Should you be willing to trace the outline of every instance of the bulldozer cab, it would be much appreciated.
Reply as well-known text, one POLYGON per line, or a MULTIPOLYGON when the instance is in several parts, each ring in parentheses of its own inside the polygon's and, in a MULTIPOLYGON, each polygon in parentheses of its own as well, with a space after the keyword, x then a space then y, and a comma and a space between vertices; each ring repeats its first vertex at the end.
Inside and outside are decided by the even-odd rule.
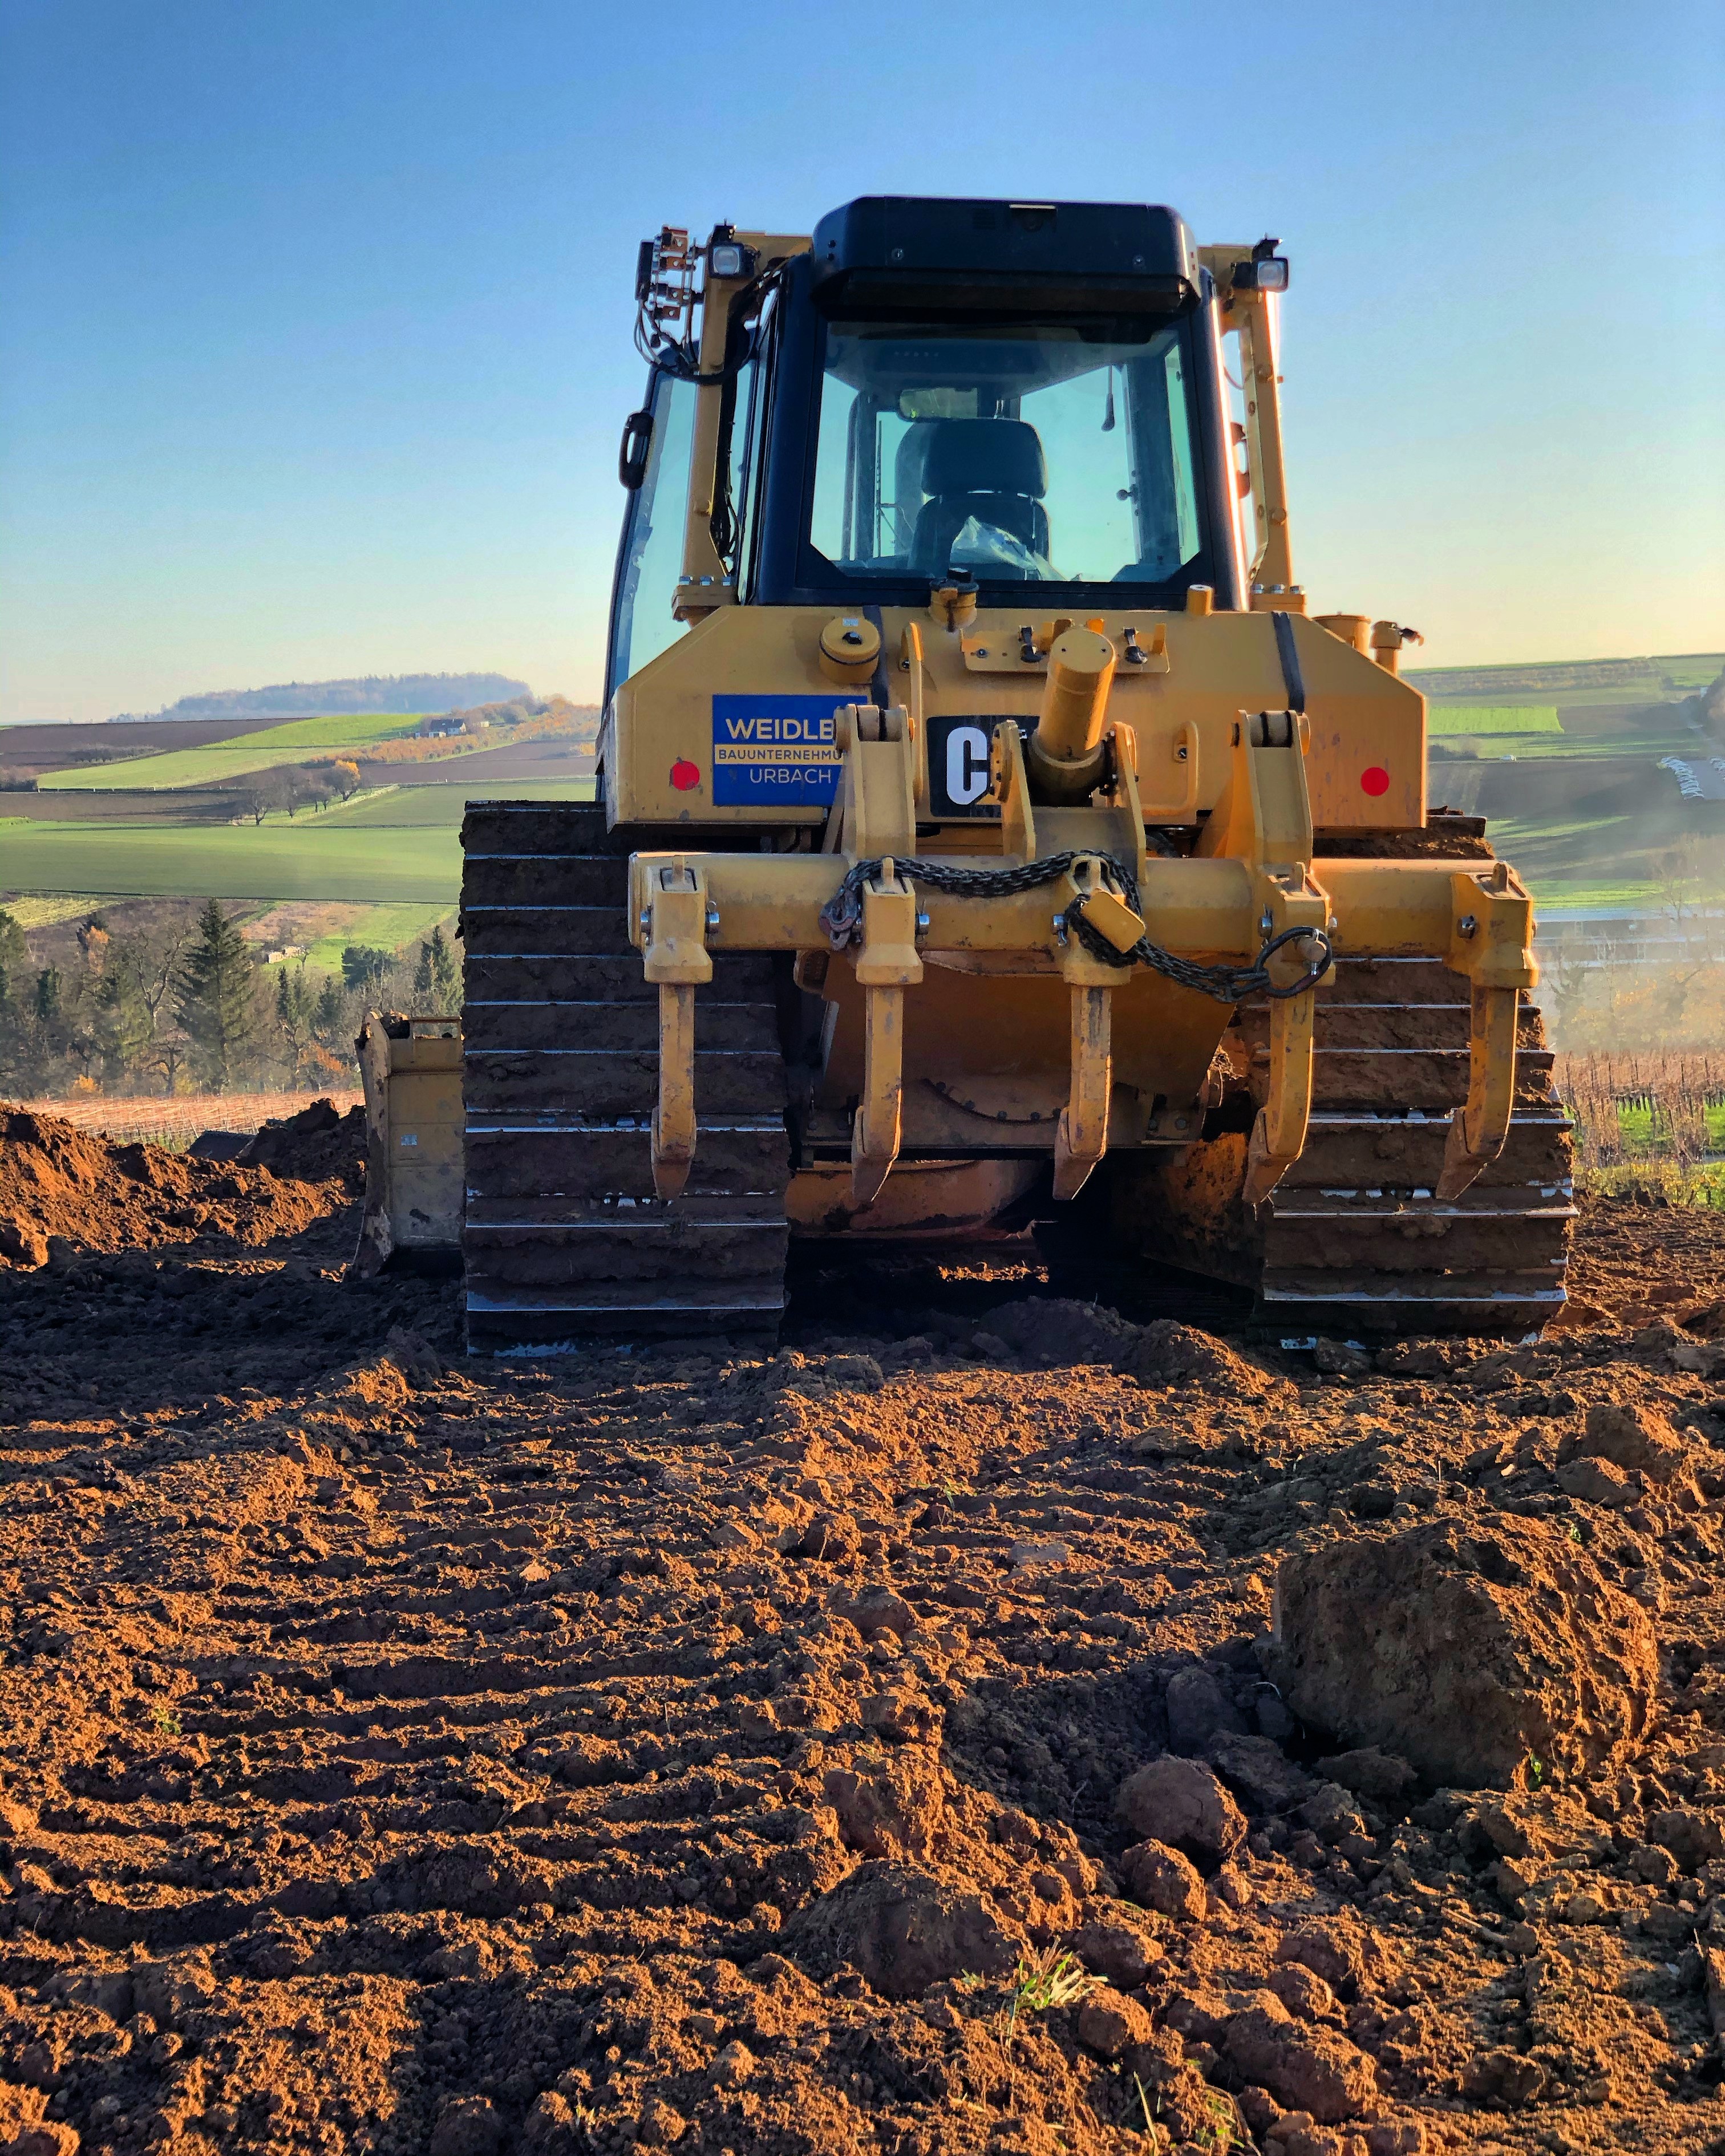
POLYGON ((650 244, 642 271, 643 342, 655 356, 648 404, 629 422, 621 468, 632 494, 619 557, 608 691, 659 654, 706 604, 926 604, 932 588, 973 588, 980 606, 1019 603, 1037 591, 1069 605, 1179 606, 1194 584, 1237 606, 1241 583, 1214 281, 1175 212, 1142 206, 998 204, 895 200, 858 202, 821 221, 812 241, 779 258, 773 242, 716 239, 706 251, 702 338, 666 316, 655 347, 650 314, 693 298, 696 251, 675 233, 650 244), (708 528, 711 566, 685 565, 686 518, 701 490, 699 390, 715 388, 708 528), (730 290, 711 264, 742 271, 730 290))

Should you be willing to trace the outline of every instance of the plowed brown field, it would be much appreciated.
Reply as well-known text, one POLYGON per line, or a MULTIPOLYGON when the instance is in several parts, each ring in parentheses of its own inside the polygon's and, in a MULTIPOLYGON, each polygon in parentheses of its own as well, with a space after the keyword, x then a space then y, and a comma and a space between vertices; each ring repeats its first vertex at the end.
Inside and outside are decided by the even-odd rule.
POLYGON ((775 1360, 691 1348, 480 1362, 460 1355, 451 1285, 343 1278, 356 1224, 347 1186, 212 1167, 226 1184, 172 1191, 125 1168, 136 1241, 106 1234, 95 1197, 39 1263, 0 1264, 0 2151, 680 2151, 935 2156, 1169 2149, 1344 2156, 1428 2150, 1725 2149, 1725 1594, 1718 1552, 1725 1469, 1725 1216, 1599 1208, 1584 1217, 1579 1285, 1598 1321, 1524 1349, 1325 1345, 1317 1360, 1165 1322, 1139 1327, 1004 1276, 995 1309, 929 1270, 916 1335, 858 1289, 843 1325, 803 1318, 775 1360))

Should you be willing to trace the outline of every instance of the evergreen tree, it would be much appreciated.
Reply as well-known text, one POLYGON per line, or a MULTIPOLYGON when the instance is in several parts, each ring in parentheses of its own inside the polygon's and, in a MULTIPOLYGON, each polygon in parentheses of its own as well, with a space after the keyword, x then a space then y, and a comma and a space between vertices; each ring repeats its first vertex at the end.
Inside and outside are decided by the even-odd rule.
POLYGON ((136 968, 130 963, 110 962, 98 993, 98 1036, 106 1076, 110 1081, 138 1075, 146 1066, 154 1036, 154 1021, 136 968))
POLYGON ((253 962, 246 944, 213 898, 200 915, 198 936, 182 963, 177 981, 179 1021, 191 1044, 191 1061, 194 1079, 208 1091, 226 1091, 255 1042, 256 1030, 253 962))
POLYGON ((434 928, 429 948, 436 1008, 442 1012, 450 1012, 459 1005, 461 997, 461 974, 459 961, 440 927, 434 928))
POLYGON ((313 1032, 325 1047, 335 1053, 346 1034, 350 1033, 345 996, 333 977, 326 977, 318 998, 313 1019, 313 1032))
POLYGON ((23 930, 10 912, 0 908, 0 972, 16 986, 23 978, 29 955, 23 930))
MULTIPOLYGON (((28 1091, 24 1081, 28 1058, 29 1018, 28 1008, 18 992, 22 985, 21 973, 15 962, 10 964, 0 958, 0 1094, 28 1091)), ((4 952, 4 925, 10 925, 8 917, 0 913, 0 952, 4 952)))
POLYGON ((377 947, 351 945, 344 947, 341 961, 343 981, 347 988, 373 994, 393 968, 393 952, 377 947))
POLYGON ((420 944, 414 979, 415 996, 421 1009, 444 1014, 452 1011, 459 1004, 461 982, 459 962, 440 926, 435 928, 429 942, 420 944))

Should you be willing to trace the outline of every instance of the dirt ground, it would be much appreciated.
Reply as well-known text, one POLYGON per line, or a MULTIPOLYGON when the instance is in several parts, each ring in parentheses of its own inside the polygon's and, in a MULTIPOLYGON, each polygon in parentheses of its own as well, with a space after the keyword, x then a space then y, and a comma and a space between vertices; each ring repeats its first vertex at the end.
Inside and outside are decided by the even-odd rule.
POLYGON ((33 1246, 0 1260, 0 2152, 430 2151, 433 2156, 678 2148, 693 2156, 1043 2156, 1164 2148, 1305 2156, 1542 2150, 1725 2151, 1725 1216, 1599 1206, 1581 1224, 1579 1322, 1532 1345, 1295 1349, 1055 1295, 1034 1269, 817 1276, 773 1359, 693 1345, 480 1362, 462 1356, 453 1281, 344 1279, 356 1201, 325 1132, 271 1168, 116 1158, 41 1122, 0 1158, 0 1216, 32 1162, 33 1246))

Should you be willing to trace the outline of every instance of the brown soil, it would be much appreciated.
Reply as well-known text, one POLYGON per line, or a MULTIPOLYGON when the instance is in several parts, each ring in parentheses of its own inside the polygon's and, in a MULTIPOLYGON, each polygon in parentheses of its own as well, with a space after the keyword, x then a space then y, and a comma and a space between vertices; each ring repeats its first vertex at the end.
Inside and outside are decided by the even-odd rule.
MULTIPOLYGON (((230 1231, 0 1273, 0 2149, 43 2151, 707 2152, 973 2156, 1170 2148, 1348 2156, 1425 2150, 1725 2149, 1719 2025, 1725 2019, 1725 1346, 1663 1317, 1486 1353, 1442 1342, 1299 1357, 1036 1295, 1035 1276, 932 1280, 913 1334, 854 1283, 843 1335, 809 1317, 773 1361, 680 1348, 482 1363, 459 1355, 452 1285, 342 1278, 355 1209, 337 1183, 280 1183, 278 1238, 230 1231), (1438 1727, 1397 1734, 1394 1654, 1430 1686, 1438 1727)), ((1712 1291, 1719 1245, 1707 1221, 1613 1208, 1589 1212, 1581 1257, 1601 1296, 1632 1274, 1712 1291)), ((93 1243, 149 1210, 107 1211, 84 1188, 93 1243)))
MULTIPOLYGON (((32 1269, 84 1252, 143 1252, 177 1245, 213 1250, 234 1245, 254 1248, 301 1235, 347 1204, 352 1163, 347 1153, 323 1181, 282 1180, 265 1166, 247 1167, 181 1156, 141 1142, 118 1144, 57 1116, 0 1105, 0 1269, 32 1269)), ((302 1142, 297 1134, 284 1142, 290 1152, 302 1142)))
POLYGON ((355 1193, 363 1188, 366 1137, 364 1107, 357 1103, 343 1115, 327 1096, 312 1102, 295 1115, 267 1123, 257 1132, 236 1162, 238 1167, 266 1167, 275 1176, 321 1183, 337 1178, 355 1193))
POLYGON ((1628 1323, 1649 1323, 1658 1312, 1681 1313, 1725 1297, 1725 1210, 1709 1208, 1663 1208, 1606 1199, 1592 1204, 1570 1270, 1571 1322, 1584 1322, 1603 1314, 1628 1323))

